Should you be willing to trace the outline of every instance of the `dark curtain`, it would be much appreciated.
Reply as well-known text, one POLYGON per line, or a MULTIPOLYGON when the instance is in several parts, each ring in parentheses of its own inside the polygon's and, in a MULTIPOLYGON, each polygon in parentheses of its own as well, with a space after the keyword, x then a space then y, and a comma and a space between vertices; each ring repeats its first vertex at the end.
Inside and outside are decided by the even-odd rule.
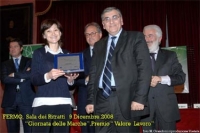
MULTIPOLYGON (((169 46, 181 46, 186 45, 188 50, 188 60, 189 82, 189 94, 178 94, 178 103, 188 103, 191 108, 193 103, 200 103, 199 93, 200 95, 199 78, 199 16, 199 1, 154 1, 149 1, 53 1, 51 9, 47 13, 43 15, 38 17, 38 31, 40 31, 40 24, 43 19, 51 18, 59 20, 63 26, 64 29, 63 34, 63 40, 64 44, 63 48, 70 50, 72 52, 79 52, 83 50, 88 46, 85 40, 84 33, 84 26, 88 23, 93 21, 99 23, 102 28, 101 19, 101 14, 104 9, 109 6, 114 6, 120 9, 122 13, 124 23, 123 28, 126 30, 131 30, 142 31, 144 26, 151 24, 156 24, 160 26, 163 32, 163 37, 161 45, 163 47, 165 47, 166 39, 166 15, 168 20, 168 24, 169 46)), ((37 40, 40 44, 42 41, 41 34, 38 34, 37 40)), ((107 36, 107 32, 103 30, 103 36, 107 36)))
POLYGON ((200 20, 199 13, 199 1, 187 1, 177 2, 179 1, 174 2, 170 1, 172 2, 167 2, 167 9, 169 33, 169 42, 170 46, 187 46, 188 71, 189 75, 189 94, 177 94, 179 103, 189 103, 189 107, 193 107, 193 103, 199 103, 200 101, 200 85, 199 87, 200 80, 199 76, 200 76, 199 70, 200 66, 199 61, 200 58, 199 53, 199 44, 200 46, 199 37, 200 33, 199 32, 200 25, 199 18, 200 20))
MULTIPOLYGON (((84 26, 88 23, 93 21, 99 23, 102 28, 101 19, 101 14, 104 8, 109 6, 113 6, 117 7, 121 10, 123 17, 124 24, 123 28, 126 30, 133 30, 142 31, 144 25, 157 23, 163 30, 164 35, 165 33, 166 15, 166 11, 165 2, 151 2, 137 1, 139 2, 123 1, 104 2, 100 1, 78 1, 80 2, 74 1, 61 1, 57 2, 53 2, 52 6, 48 13, 44 15, 38 17, 38 31, 41 21, 47 18, 54 18, 60 21, 63 26, 64 30, 64 48, 65 48, 73 52, 78 52, 83 50, 87 46, 84 35, 84 26)), ((38 42, 42 42, 41 34, 38 34, 38 42)), ((106 36, 107 32, 103 29, 103 35, 106 36)), ((165 40, 164 38, 161 45, 165 46, 165 40)))

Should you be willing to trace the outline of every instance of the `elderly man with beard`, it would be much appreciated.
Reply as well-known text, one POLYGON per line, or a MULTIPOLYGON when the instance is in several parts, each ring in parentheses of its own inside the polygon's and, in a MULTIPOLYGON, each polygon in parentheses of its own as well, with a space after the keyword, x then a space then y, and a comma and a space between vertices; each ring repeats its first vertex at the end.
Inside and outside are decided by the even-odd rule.
POLYGON ((160 49, 159 46, 161 42, 162 38, 162 32, 159 26, 155 25, 149 25, 144 27, 143 31, 149 50, 151 58, 155 64, 152 64, 152 76, 149 93, 148 98, 150 110, 150 115, 143 117, 141 121, 144 122, 152 122, 150 126, 143 127, 143 131, 147 131, 148 132, 151 130, 155 131, 156 130, 164 130, 167 132, 171 130, 176 130, 176 121, 180 119, 180 115, 176 96, 174 92, 174 86, 177 85, 183 84, 185 81, 185 74, 182 69, 182 67, 177 58, 177 57, 176 53, 171 51, 160 49))

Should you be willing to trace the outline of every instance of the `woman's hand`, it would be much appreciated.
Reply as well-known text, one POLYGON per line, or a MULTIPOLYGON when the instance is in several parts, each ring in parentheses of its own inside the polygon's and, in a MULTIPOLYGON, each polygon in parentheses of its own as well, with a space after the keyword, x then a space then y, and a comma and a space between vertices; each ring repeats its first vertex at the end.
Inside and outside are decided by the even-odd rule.
POLYGON ((65 75, 65 72, 63 70, 57 69, 50 69, 52 70, 48 72, 47 75, 47 79, 51 79, 55 80, 59 77, 65 75))

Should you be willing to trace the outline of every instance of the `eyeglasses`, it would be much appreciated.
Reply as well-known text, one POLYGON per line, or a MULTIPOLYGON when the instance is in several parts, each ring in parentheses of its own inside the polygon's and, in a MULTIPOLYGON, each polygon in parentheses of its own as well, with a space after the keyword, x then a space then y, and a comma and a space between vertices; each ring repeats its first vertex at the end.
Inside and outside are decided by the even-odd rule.
POLYGON ((117 21, 119 17, 120 18, 121 17, 117 15, 113 15, 115 16, 112 16, 112 18, 106 17, 102 20, 105 21, 103 22, 110 23, 112 19, 112 21, 117 21))
POLYGON ((90 33, 85 33, 85 37, 87 37, 87 38, 91 36, 92 37, 93 37, 99 32, 92 32, 90 33))

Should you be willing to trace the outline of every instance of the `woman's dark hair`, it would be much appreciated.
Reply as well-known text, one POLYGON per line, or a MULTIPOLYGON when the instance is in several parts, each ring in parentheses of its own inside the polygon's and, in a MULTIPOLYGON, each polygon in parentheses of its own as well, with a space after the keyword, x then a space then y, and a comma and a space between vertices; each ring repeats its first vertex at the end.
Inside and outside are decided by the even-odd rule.
MULTIPOLYGON (((62 46, 62 40, 61 42, 62 38, 62 30, 63 32, 62 26, 59 21, 58 21, 54 19, 48 19, 44 20, 41 24, 41 28, 40 29, 42 36, 46 30, 50 28, 53 24, 57 25, 57 26, 61 33, 61 37, 59 41, 58 42, 59 45, 62 46)), ((46 45, 49 45, 46 39, 43 38, 45 42, 46 45)))

